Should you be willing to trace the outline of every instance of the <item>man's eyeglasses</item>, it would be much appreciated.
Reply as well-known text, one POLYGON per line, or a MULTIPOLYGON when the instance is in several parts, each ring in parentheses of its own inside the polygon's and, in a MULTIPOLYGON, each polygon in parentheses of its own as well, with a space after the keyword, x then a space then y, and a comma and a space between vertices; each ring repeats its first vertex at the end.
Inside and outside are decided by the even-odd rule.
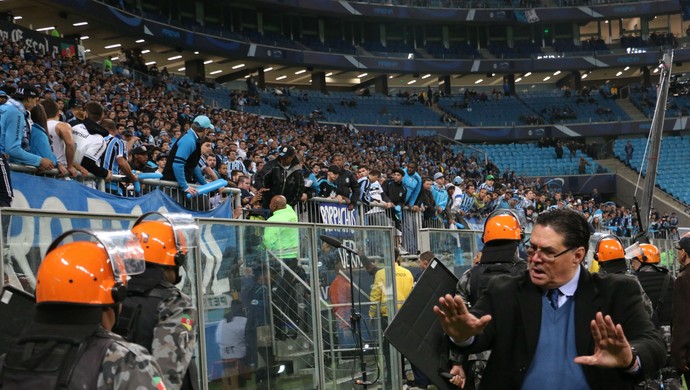
POLYGON ((538 254, 541 260, 545 262, 553 262, 559 257, 568 252, 578 248, 574 246, 566 249, 558 253, 554 254, 547 251, 546 252, 541 248, 532 245, 528 243, 525 248, 527 253, 528 259, 538 254))

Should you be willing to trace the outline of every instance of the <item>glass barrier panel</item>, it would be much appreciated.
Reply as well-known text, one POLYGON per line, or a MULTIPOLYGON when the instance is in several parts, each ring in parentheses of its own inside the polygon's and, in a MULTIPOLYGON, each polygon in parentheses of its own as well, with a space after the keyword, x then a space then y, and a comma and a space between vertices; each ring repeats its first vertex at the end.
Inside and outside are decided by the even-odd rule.
POLYGON ((313 228, 305 225, 276 225, 243 223, 215 220, 202 220, 203 274, 201 280, 205 306, 202 313, 205 324, 205 335, 207 368, 206 379, 210 389, 243 388, 290 389, 319 388, 318 366, 320 362, 315 347, 317 338, 313 317, 312 291, 315 280, 312 276, 312 236, 313 228))
POLYGON ((315 232, 319 240, 317 248, 320 300, 319 313, 321 320, 325 389, 350 389, 359 381, 384 388, 402 388, 402 374, 400 355, 383 337, 383 332, 399 308, 395 304, 392 284, 385 281, 397 279, 391 277, 393 262, 393 238, 391 228, 379 228, 318 226, 315 232))

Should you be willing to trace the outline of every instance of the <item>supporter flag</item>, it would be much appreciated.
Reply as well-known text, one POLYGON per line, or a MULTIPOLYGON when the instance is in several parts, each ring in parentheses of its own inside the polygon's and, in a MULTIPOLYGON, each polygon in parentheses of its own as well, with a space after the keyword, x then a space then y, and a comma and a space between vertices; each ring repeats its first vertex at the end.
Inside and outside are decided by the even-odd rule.
POLYGON ((524 11, 526 21, 528 22, 526 23, 535 23, 539 21, 540 20, 537 14, 535 9, 530 9, 532 10, 528 10, 524 11))
POLYGON ((76 49, 75 45, 71 45, 63 43, 60 44, 61 55, 67 57, 72 57, 77 54, 76 53, 76 49))
POLYGON ((164 382, 163 382, 161 377, 155 376, 152 381, 155 389, 158 390, 165 390, 166 388, 164 382))
POLYGON ((193 322, 192 318, 188 315, 186 315, 186 314, 182 316, 181 322, 184 327, 189 331, 191 331, 192 330, 193 322))

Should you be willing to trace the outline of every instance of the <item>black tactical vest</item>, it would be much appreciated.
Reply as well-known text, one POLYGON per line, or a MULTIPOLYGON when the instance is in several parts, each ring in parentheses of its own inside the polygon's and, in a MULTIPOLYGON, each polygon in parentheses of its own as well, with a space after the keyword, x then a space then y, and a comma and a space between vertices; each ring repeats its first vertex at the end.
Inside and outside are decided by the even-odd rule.
POLYGON ((97 383, 104 357, 109 347, 114 341, 111 335, 102 327, 95 325, 90 335, 78 337, 68 334, 73 332, 65 332, 65 327, 57 326, 41 326, 37 327, 32 324, 29 328, 12 346, 7 354, 1 358, 2 371, 0 375, 0 386, 3 390, 26 389, 52 389, 85 390, 97 388, 97 383))
POLYGON ((113 332, 121 335, 128 341, 141 345, 151 353, 152 349, 153 332, 158 322, 158 307, 161 302, 169 298, 174 292, 175 287, 171 284, 162 280, 162 271, 158 268, 151 268, 146 270, 143 275, 132 278, 128 284, 127 297, 122 304, 122 309, 113 332), (160 279, 156 277, 160 274, 160 279))
POLYGON ((672 317, 672 298, 674 282, 674 278, 670 274, 668 269, 650 264, 643 264, 639 270, 635 273, 643 289, 653 304, 654 312, 654 321, 656 326, 670 325, 672 317), (666 285, 665 291, 661 291, 663 290, 666 278, 670 278, 666 285))
POLYGON ((475 304, 483 292, 488 286, 490 280, 497 276, 503 275, 518 276, 522 274, 527 268, 527 263, 519 259, 512 259, 515 261, 507 262, 481 262, 472 268, 470 272, 470 279, 469 283, 470 287, 470 291, 468 299, 471 305, 475 304))

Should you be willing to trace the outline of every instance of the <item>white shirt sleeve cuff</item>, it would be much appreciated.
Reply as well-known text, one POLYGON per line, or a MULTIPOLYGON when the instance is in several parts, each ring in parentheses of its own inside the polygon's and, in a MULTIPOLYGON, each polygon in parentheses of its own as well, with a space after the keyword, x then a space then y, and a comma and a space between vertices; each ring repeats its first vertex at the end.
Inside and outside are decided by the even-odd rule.
POLYGON ((449 336, 450 339, 456 346, 461 347, 466 347, 471 345, 474 341, 474 336, 471 336, 471 337, 461 341, 457 341, 453 339, 453 338, 449 336))

